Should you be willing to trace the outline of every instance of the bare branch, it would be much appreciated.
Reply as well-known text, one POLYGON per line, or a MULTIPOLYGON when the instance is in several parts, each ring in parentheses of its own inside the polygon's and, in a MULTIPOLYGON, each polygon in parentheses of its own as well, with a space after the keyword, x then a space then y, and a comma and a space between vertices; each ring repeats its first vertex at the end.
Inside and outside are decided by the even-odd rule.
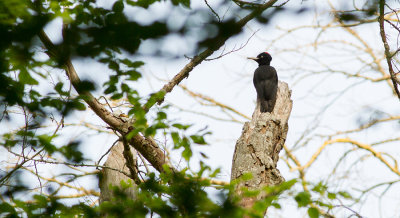
POLYGON ((207 96, 197 93, 194 92, 190 90, 185 86, 183 85, 179 85, 181 88, 191 96, 195 98, 199 98, 208 102, 212 103, 212 104, 221 108, 226 109, 248 120, 252 119, 248 116, 244 114, 229 106, 219 102, 207 96))
POLYGON ((398 88, 398 84, 399 85, 396 80, 396 76, 393 70, 392 61, 392 56, 390 53, 390 48, 388 42, 387 44, 386 32, 385 34, 384 23, 385 19, 384 18, 384 14, 385 0, 380 0, 379 3, 379 16, 378 20, 380 29, 380 33, 383 44, 384 45, 385 53, 386 58, 389 70, 389 71, 395 92, 400 102, 400 92, 398 88))
POLYGON ((58 180, 54 178, 47 178, 43 176, 40 175, 34 171, 26 167, 23 167, 24 170, 28 171, 41 179, 49 182, 53 182, 58 184, 58 185, 70 188, 78 191, 83 193, 76 196, 72 196, 68 197, 64 196, 56 196, 56 198, 75 198, 90 195, 97 196, 101 195, 96 191, 92 190, 88 190, 82 187, 77 187, 72 185, 68 182, 63 182, 58 180))
POLYGON ((218 18, 218 22, 221 22, 221 20, 219 16, 209 4, 207 0, 204 0, 209 9, 211 10, 214 15, 218 18))
POLYGON ((400 120, 400 115, 398 116, 392 116, 385 118, 373 120, 372 121, 361 126, 359 128, 347 130, 345 131, 339 131, 333 134, 329 135, 319 135, 322 136, 329 136, 329 137, 346 134, 350 133, 359 132, 366 129, 374 126, 381 123, 391 121, 400 120))
POLYGON ((219 121, 228 122, 232 122, 242 124, 244 124, 245 123, 236 119, 231 116, 230 115, 230 119, 220 118, 222 117, 210 115, 210 113, 206 113, 204 112, 187 109, 181 107, 177 105, 172 104, 174 103, 168 103, 170 104, 174 107, 183 112, 191 113, 202 116, 219 121))
POLYGON ((360 148, 368 151, 371 153, 385 165, 394 173, 400 176, 400 172, 396 163, 394 166, 389 163, 382 155, 382 152, 378 152, 374 149, 373 149, 371 145, 361 143, 357 141, 347 138, 337 138, 339 139, 334 139, 323 142, 325 143, 319 147, 317 151, 313 154, 309 161, 304 165, 303 166, 291 169, 291 171, 309 168, 311 165, 317 158, 327 145, 333 144, 336 143, 349 143, 354 145, 360 148))
POLYGON ((222 50, 221 54, 217 57, 213 58, 208 58, 203 61, 210 61, 215 60, 232 53, 235 52, 236 52, 242 49, 247 45, 250 40, 259 30, 259 29, 253 32, 253 33, 244 44, 240 45, 239 48, 235 49, 234 47, 231 51, 225 53, 224 54, 222 50))
MULTIPOLYGON (((190 72, 198 65, 208 57, 216 51, 231 37, 233 33, 219 38, 218 38, 213 46, 200 53, 199 55, 194 57, 178 74, 176 74, 172 80, 163 86, 163 88, 158 92, 168 93, 172 91, 174 87, 180 83, 183 79, 188 77, 190 72)), ((243 28, 249 21, 258 16, 265 10, 273 6, 278 0, 271 0, 263 4, 258 6, 249 14, 237 22, 236 25, 239 28, 243 28)), ((164 101, 164 97, 156 103, 160 104, 164 101)))

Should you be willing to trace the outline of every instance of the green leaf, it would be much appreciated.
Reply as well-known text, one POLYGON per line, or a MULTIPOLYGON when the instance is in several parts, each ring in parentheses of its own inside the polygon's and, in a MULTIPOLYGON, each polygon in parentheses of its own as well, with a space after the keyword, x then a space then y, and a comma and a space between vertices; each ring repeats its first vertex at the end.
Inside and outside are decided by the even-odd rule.
POLYGON ((180 146, 184 147, 184 152, 183 150, 182 155, 186 161, 190 161, 189 160, 192 156, 192 151, 190 147, 190 143, 188 139, 189 138, 183 137, 180 143, 180 146))
POLYGON ((140 78, 141 78, 142 75, 138 72, 135 70, 130 70, 125 72, 128 76, 129 74, 128 80, 132 81, 136 81, 140 78))
POLYGON ((73 101, 72 105, 74 106, 72 107, 78 110, 82 111, 86 110, 86 108, 85 104, 82 103, 78 101, 73 101))
POLYGON ((85 80, 83 80, 81 81, 75 85, 75 88, 80 92, 90 91, 95 90, 95 87, 93 82, 85 80))
POLYGON ((255 197, 260 194, 261 191, 259 190, 250 190, 246 187, 242 187, 242 191, 243 191, 245 197, 255 197))
POLYGON ((134 186, 133 185, 133 184, 131 179, 127 179, 129 180, 121 180, 120 183, 122 189, 127 189, 134 186))
POLYGON ((190 9, 190 0, 172 0, 172 2, 175 6, 176 5, 180 4, 189 9, 190 9))
POLYGON ((154 136, 156 133, 156 127, 155 129, 153 125, 152 127, 146 128, 144 134, 145 132, 145 136, 154 136))
POLYGON ((320 214, 318 210, 315 208, 312 207, 307 210, 309 211, 307 211, 310 218, 318 218, 320 214))
POLYGON ((324 186, 322 182, 319 182, 318 184, 314 186, 312 190, 321 194, 324 194, 325 190, 326 192, 327 187, 325 185, 324 186))
POLYGON ((222 169, 218 168, 215 170, 214 171, 212 174, 211 173, 209 177, 213 178, 217 176, 221 171, 221 170, 222 169))
POLYGON ((144 65, 144 62, 140 61, 138 61, 132 62, 132 61, 128 59, 124 59, 120 61, 122 62, 120 63, 122 63, 131 68, 138 68, 144 65))
POLYGON ((27 84, 30 85, 38 85, 38 81, 37 81, 32 77, 31 76, 28 72, 29 71, 23 70, 21 70, 18 76, 19 79, 21 83, 27 84))
POLYGON ((281 205, 275 202, 271 203, 271 205, 272 206, 278 209, 281 209, 281 205))
POLYGON ((352 197, 349 193, 344 191, 340 191, 339 193, 338 191, 338 194, 347 199, 352 199, 352 197))
POLYGON ((37 135, 38 140, 40 143, 40 145, 44 147, 47 152, 49 152, 49 154, 51 154, 57 150, 57 147, 51 143, 52 139, 56 136, 43 135, 39 135, 38 137, 37 135))
POLYGON ((179 144, 180 140, 179 134, 176 132, 172 132, 171 135, 174 145, 177 146, 179 144))
POLYGON ((117 71, 119 70, 119 66, 117 62, 113 61, 110 61, 108 65, 109 69, 117 71))
POLYGON ((291 179, 293 180, 286 181, 280 184, 279 187, 281 191, 288 190, 294 185, 298 182, 297 181, 296 179, 291 179))
POLYGON ((199 135, 191 135, 190 137, 193 141, 194 143, 202 145, 206 145, 207 143, 204 139, 204 137, 199 135))
POLYGON ((210 167, 206 165, 205 165, 203 161, 200 161, 200 166, 201 168, 197 174, 197 176, 201 178, 202 177, 204 172, 207 170, 207 171, 210 170, 210 167))
POLYGON ((62 90, 63 86, 63 83, 62 82, 58 82, 55 87, 55 89, 57 92, 58 93, 61 95, 65 96, 69 96, 69 92, 65 91, 62 90))
POLYGON ((185 125, 178 123, 174 124, 172 124, 172 126, 178 129, 186 130, 187 129, 192 126, 190 125, 185 125))
POLYGON ((310 204, 311 202, 311 195, 307 192, 301 192, 299 193, 295 196, 295 199, 298 204, 298 207, 304 207, 310 204))
POLYGON ((157 101, 161 99, 165 96, 165 92, 164 91, 160 91, 158 92, 152 93, 150 96, 150 97, 146 103, 145 106, 148 108, 152 107, 157 101))
POLYGON ((117 100, 122 98, 123 97, 123 93, 116 93, 112 95, 111 98, 113 100, 117 100))
POLYGON ((328 209, 332 209, 334 207, 330 204, 328 204, 320 201, 316 201, 315 203, 320 206, 330 208, 328 209))
MULTIPOLYGON (((20 200, 14 199, 13 202, 15 204, 14 208, 21 208, 26 211, 28 210, 29 204, 27 204, 27 202, 20 200)), ((1 212, 1 208, 0 210, 1 212)))
POLYGON ((246 172, 248 173, 245 173, 239 178, 245 181, 249 180, 253 178, 253 174, 250 172, 246 172))
POLYGON ((47 204, 47 198, 45 196, 39 195, 34 195, 33 197, 36 201, 38 205, 43 205, 40 207, 45 207, 47 204))
POLYGON ((124 92, 130 92, 131 89, 130 88, 127 84, 123 83, 121 85, 121 90, 124 92))
POLYGON ((128 95, 127 98, 129 103, 136 106, 136 105, 140 105, 139 101, 140 99, 131 95, 128 95))
POLYGON ((146 112, 141 108, 140 107, 138 108, 134 108, 133 110, 133 114, 134 114, 136 119, 134 123, 134 127, 137 128, 146 128, 147 126, 147 120, 145 116, 146 116, 146 112))
POLYGON ((164 112, 161 111, 157 113, 157 120, 163 120, 167 118, 167 114, 164 112))
POLYGON ((187 8, 190 9, 190 0, 181 0, 181 4, 187 8))
POLYGON ((129 140, 133 137, 139 133, 140 132, 136 129, 134 129, 134 130, 129 132, 126 136, 127 140, 129 140))
POLYGON ((16 212, 14 208, 14 207, 9 204, 5 202, 4 202, 0 204, 0 212, 1 210, 0 214, 4 213, 5 212, 11 213, 17 215, 15 214, 16 212))
POLYGON ((156 123, 155 125, 153 125, 155 129, 164 129, 170 127, 168 125, 162 122, 160 122, 156 123))
POLYGON ((108 87, 104 92, 106 94, 110 94, 116 91, 117 91, 117 87, 115 85, 111 85, 109 86, 108 87))
POLYGON ((38 92, 32 89, 32 90, 29 91, 29 94, 30 98, 35 99, 41 97, 41 94, 38 92))
POLYGON ((329 192, 327 196, 328 198, 332 200, 337 198, 336 194, 335 193, 331 193, 329 192))
POLYGON ((127 0, 127 2, 129 5, 143 7, 143 8, 147 8, 152 4, 158 0, 138 0, 134 1, 130 0, 127 0))
POLYGON ((205 153, 201 152, 200 153, 200 154, 203 158, 208 159, 209 158, 205 153))
POLYGON ((83 159, 83 153, 78 150, 79 144, 79 142, 72 142, 67 145, 60 148, 60 152, 69 160, 77 163, 82 161, 83 159))
POLYGON ((193 154, 191 149, 190 148, 190 147, 187 148, 186 146, 184 150, 182 153, 182 157, 187 161, 189 161, 192 156, 192 154, 193 154))
POLYGON ((121 13, 123 11, 124 7, 124 3, 121 1, 116 1, 113 6, 112 9, 114 12, 121 13))

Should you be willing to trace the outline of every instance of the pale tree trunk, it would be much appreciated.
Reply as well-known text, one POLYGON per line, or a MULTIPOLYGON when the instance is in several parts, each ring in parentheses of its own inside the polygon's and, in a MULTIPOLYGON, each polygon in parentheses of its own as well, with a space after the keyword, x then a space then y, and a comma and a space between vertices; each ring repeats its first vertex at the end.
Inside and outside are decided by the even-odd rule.
MULTIPOLYGON (((104 165, 106 167, 102 169, 100 176, 99 184, 100 190, 100 197, 99 199, 100 203, 111 200, 113 196, 112 189, 109 188, 112 186, 116 186, 121 188, 121 181, 124 180, 124 182, 132 184, 132 187, 124 190, 126 195, 134 200, 136 193, 136 186, 134 181, 126 175, 131 175, 124 153, 124 145, 122 142, 118 142, 115 146, 112 147, 107 159, 104 165), (121 171, 125 173, 121 173, 121 171)), ((133 164, 137 165, 137 151, 129 145, 133 164)), ((133 166, 131 167, 137 168, 137 166, 133 166)))
MULTIPOLYGON (((255 190, 264 186, 277 185, 284 181, 284 179, 277 168, 277 162, 279 158, 279 154, 285 142, 288 129, 288 121, 292 107, 291 92, 286 83, 279 81, 276 104, 272 113, 260 113, 260 106, 258 101, 251 121, 244 124, 242 134, 236 143, 232 166, 231 177, 231 181, 238 178, 246 173, 252 173, 252 179, 245 181, 240 181, 235 188, 236 194, 240 196, 243 194, 242 188, 245 187, 251 190, 255 190)), ((266 194, 260 193, 258 196, 241 198, 240 207, 249 208, 253 206, 256 201, 263 198, 266 194)))

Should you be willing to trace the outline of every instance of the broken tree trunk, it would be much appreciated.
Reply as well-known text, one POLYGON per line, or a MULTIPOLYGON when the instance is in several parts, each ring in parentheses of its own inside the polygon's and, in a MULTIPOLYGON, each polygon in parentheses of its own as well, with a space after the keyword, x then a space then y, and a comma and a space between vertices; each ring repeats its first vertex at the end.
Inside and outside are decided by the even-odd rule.
MULTIPOLYGON (((272 113, 260 113, 260 105, 258 101, 251 122, 246 122, 243 128, 241 137, 237 140, 233 159, 231 175, 231 181, 238 178, 246 173, 252 173, 253 177, 249 180, 243 181, 239 181, 235 189, 237 195, 242 196, 243 192, 243 188, 248 188, 248 190, 255 190, 265 186, 277 185, 284 181, 284 179, 277 168, 277 162, 279 158, 279 153, 285 142, 288 129, 288 121, 292 107, 291 92, 288 87, 287 83, 279 81, 276 103, 272 113)), ((240 207, 249 208, 253 206, 256 201, 263 198, 266 194, 260 193, 258 196, 241 198, 240 207)))
MULTIPOLYGON (((107 168, 103 168, 100 175, 99 185, 100 191, 100 197, 99 199, 100 203, 111 200, 113 196, 113 191, 111 187, 114 186, 121 188, 121 183, 122 179, 125 183, 131 183, 132 187, 124 189, 125 194, 133 199, 135 198, 136 192, 136 186, 133 180, 126 175, 130 175, 130 171, 127 165, 126 157, 125 159, 124 154, 124 145, 120 140, 116 145, 112 147, 107 159, 104 165, 107 168), (124 172, 124 174, 118 171, 124 172)), ((134 148, 130 147, 130 151, 132 155, 134 164, 138 163, 137 162, 136 158, 137 156, 137 152, 134 148)))

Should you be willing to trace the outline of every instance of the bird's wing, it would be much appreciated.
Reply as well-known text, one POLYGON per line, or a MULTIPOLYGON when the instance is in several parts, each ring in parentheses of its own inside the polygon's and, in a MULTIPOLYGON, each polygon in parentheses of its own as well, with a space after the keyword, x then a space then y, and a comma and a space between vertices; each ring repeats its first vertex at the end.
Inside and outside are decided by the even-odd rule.
POLYGON ((266 100, 270 100, 274 98, 276 94, 277 88, 277 82, 273 80, 264 80, 263 82, 262 80, 262 84, 264 99, 266 100))
POLYGON ((267 66, 263 67, 260 67, 256 69, 254 76, 254 80, 253 80, 258 96, 258 98, 265 100, 269 100, 273 98, 276 94, 277 87, 278 81, 276 71, 273 67, 267 66))

